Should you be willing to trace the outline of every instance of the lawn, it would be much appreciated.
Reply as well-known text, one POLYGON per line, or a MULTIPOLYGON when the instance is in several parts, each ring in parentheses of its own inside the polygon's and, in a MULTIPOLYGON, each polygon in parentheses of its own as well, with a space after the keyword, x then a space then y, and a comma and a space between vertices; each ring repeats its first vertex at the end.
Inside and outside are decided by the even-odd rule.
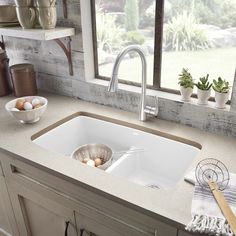
MULTIPOLYGON (((183 67, 188 68, 191 73, 196 80, 201 76, 209 74, 211 80, 220 76, 230 81, 232 86, 235 71, 236 67, 236 47, 233 48, 213 49, 204 51, 188 52, 164 52, 162 60, 162 87, 166 87, 176 89, 178 89, 177 79, 180 72, 183 67)), ((131 81, 140 82, 141 80, 141 63, 138 57, 137 58, 125 60, 121 65, 119 74, 119 78, 131 81)), ((112 72, 113 63, 108 64, 99 66, 100 75, 106 76, 110 77, 112 72)), ((148 69, 148 84, 152 84, 153 72, 153 59, 152 55, 147 57, 148 69)))

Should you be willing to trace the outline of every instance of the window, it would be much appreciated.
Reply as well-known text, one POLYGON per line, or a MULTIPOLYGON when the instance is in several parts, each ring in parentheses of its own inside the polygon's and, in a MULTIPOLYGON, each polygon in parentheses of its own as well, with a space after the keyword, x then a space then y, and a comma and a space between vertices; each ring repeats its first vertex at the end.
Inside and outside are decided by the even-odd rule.
MULTIPOLYGON (((160 90, 173 92, 177 92, 178 88, 178 76, 183 68, 188 68, 196 80, 200 77, 210 74, 210 79, 221 77, 230 81, 231 85, 233 84, 236 63, 236 0, 123 0, 91 0, 92 6, 95 60, 96 77, 104 79, 109 79, 111 75, 114 62, 119 51, 126 46, 132 44, 139 44, 145 52, 148 64, 148 83, 149 87, 160 90)), ((134 54, 130 54, 121 65, 119 76, 121 82, 130 84, 139 85, 141 80, 140 59, 134 54)))

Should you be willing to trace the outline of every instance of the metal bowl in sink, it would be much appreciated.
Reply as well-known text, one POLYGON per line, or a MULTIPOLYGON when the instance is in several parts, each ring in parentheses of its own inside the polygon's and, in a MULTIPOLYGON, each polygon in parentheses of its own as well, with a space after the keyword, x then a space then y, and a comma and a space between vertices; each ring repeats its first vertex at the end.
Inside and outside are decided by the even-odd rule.
POLYGON ((87 144, 80 147, 73 152, 71 156, 73 157, 71 158, 78 160, 82 162, 84 162, 85 159, 89 160, 93 160, 93 161, 98 158, 102 161, 101 165, 97 166, 99 169, 103 169, 104 170, 110 166, 112 161, 112 150, 107 146, 103 144, 100 144, 94 143, 92 144, 87 144))

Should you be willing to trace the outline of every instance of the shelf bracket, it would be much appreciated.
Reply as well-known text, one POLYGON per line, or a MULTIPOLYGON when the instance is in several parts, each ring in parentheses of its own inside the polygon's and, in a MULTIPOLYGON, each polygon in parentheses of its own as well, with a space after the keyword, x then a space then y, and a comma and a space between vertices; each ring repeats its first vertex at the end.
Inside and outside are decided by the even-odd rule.
POLYGON ((3 36, 1 36, 0 46, 4 51, 5 49, 5 44, 3 36))
POLYGON ((70 75, 72 76, 74 75, 73 68, 72 56, 71 43, 71 37, 69 37, 71 36, 67 37, 67 45, 66 45, 59 39, 54 39, 55 42, 61 47, 64 52, 66 56, 68 61, 69 71, 70 75))
POLYGON ((68 17, 67 4, 67 0, 63 0, 63 14, 65 19, 69 18, 68 17))

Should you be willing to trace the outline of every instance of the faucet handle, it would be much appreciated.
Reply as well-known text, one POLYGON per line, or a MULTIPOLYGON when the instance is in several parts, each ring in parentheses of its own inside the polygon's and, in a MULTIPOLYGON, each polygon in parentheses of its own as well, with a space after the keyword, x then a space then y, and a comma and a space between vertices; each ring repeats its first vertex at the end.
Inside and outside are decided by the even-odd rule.
POLYGON ((145 113, 148 114, 149 114, 156 117, 157 116, 159 111, 158 104, 158 97, 155 96, 154 101, 155 99, 155 106, 154 107, 152 106, 146 106, 145 109, 145 113))

